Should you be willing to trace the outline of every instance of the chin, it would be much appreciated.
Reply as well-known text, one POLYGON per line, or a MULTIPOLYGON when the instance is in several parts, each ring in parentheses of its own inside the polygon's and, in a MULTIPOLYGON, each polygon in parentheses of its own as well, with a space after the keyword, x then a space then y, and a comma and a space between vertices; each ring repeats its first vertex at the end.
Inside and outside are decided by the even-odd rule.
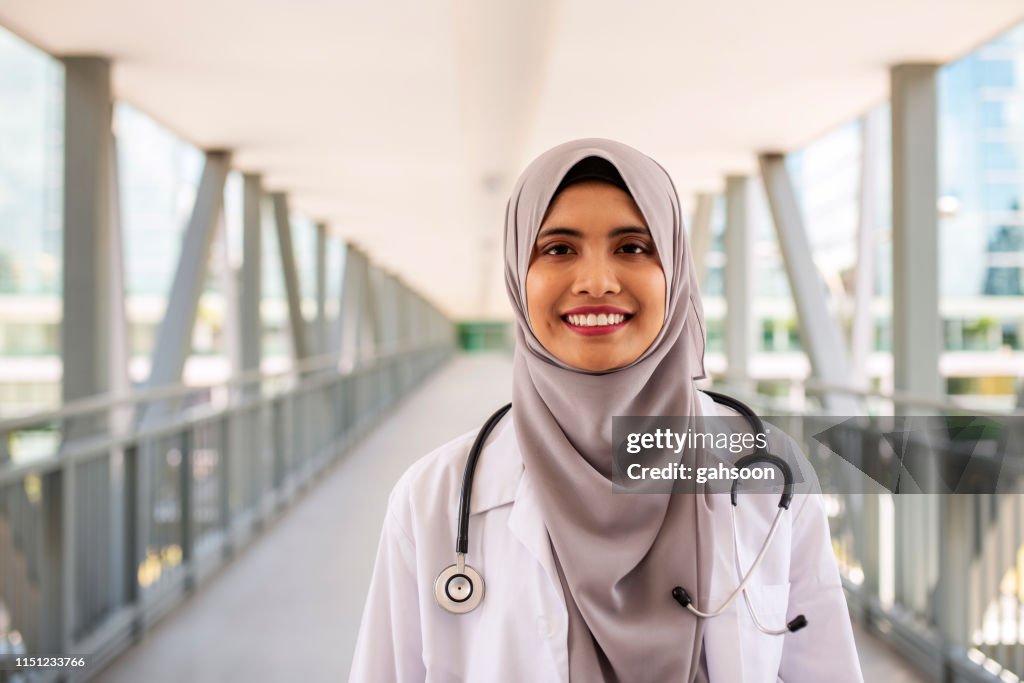
POLYGON ((575 365, 579 368, 590 371, 598 372, 612 370, 628 364, 616 359, 592 359, 580 359, 575 365))

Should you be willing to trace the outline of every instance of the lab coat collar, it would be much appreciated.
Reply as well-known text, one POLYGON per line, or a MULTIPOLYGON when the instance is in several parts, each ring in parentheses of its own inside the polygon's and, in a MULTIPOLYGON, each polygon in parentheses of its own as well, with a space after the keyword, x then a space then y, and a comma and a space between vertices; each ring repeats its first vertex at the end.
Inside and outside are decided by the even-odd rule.
POLYGON ((470 515, 481 513, 494 508, 511 503, 515 500, 524 469, 513 422, 513 416, 511 412, 502 419, 488 438, 477 462, 470 505, 470 515))

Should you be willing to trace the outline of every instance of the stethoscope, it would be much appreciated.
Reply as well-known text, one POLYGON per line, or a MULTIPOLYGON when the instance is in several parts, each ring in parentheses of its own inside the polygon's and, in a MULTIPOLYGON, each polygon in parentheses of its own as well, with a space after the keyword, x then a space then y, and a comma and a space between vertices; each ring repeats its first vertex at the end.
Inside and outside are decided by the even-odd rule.
MULTIPOLYGON (((456 545, 456 562, 442 570, 434 584, 435 599, 440 607, 454 614, 463 614, 471 611, 479 605, 484 595, 484 582, 482 576, 464 560, 468 552, 469 506, 476 463, 489 434, 511 407, 510 403, 497 410, 483 425, 470 451, 464 472, 459 505, 459 517, 456 545)), ((781 635, 799 630, 807 625, 807 620, 803 614, 798 615, 782 628, 767 628, 760 621, 747 590, 747 585, 765 556, 780 522, 783 511, 788 509, 792 501, 793 474, 786 460, 761 449, 734 462, 734 468, 742 469, 756 462, 764 462, 776 467, 781 471, 784 481, 783 489, 775 516, 761 548, 750 567, 744 574, 739 556, 735 509, 737 505, 739 478, 732 483, 730 513, 734 542, 734 561, 739 584, 718 609, 707 611, 698 610, 686 589, 680 586, 673 587, 671 594, 676 601, 698 618, 709 619, 723 614, 741 594, 756 628, 769 635, 781 635)), ((762 421, 750 408, 737 399, 713 391, 703 391, 716 402, 733 409, 745 418, 758 435, 767 435, 762 421)))

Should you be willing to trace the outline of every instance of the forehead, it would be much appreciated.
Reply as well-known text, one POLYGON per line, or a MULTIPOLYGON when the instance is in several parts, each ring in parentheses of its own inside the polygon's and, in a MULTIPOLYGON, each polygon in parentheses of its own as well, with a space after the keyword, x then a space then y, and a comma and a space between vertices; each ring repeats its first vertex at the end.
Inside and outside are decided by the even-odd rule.
POLYGON ((542 221, 542 227, 556 222, 571 219, 605 219, 610 222, 618 223, 627 218, 636 225, 647 226, 642 213, 633 198, 626 192, 608 183, 595 180, 588 180, 575 183, 564 189, 556 195, 549 205, 542 221))

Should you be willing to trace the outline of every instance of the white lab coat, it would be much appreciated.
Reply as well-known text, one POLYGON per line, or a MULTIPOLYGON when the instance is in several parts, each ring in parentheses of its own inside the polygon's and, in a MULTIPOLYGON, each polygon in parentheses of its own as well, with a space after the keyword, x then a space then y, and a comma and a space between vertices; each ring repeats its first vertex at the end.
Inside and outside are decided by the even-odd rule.
MULTIPOLYGON (((457 681, 568 682, 567 611, 535 489, 523 467, 512 420, 506 416, 495 429, 478 461, 471 503, 468 563, 482 573, 486 594, 476 610, 459 616, 446 612, 434 602, 434 581, 441 570, 453 562, 459 498, 465 460, 477 432, 476 428, 423 457, 406 472, 391 492, 350 676, 351 683, 409 682, 452 683, 457 681)), ((755 628, 741 596, 725 613, 708 621, 703 635, 710 682, 742 683, 843 683, 863 680, 820 494, 797 495, 785 514, 768 553, 748 586, 761 623, 775 629, 802 612, 810 624, 799 632, 782 636, 765 635, 755 628)), ((773 495, 743 495, 736 511, 742 566, 749 567, 764 539, 778 502, 773 495)), ((712 503, 716 537, 729 540, 716 545, 710 604, 716 609, 736 586, 728 494, 720 494, 712 503)), ((705 414, 733 414, 700 393, 705 414)), ((681 606, 680 619, 690 618, 681 606)))

